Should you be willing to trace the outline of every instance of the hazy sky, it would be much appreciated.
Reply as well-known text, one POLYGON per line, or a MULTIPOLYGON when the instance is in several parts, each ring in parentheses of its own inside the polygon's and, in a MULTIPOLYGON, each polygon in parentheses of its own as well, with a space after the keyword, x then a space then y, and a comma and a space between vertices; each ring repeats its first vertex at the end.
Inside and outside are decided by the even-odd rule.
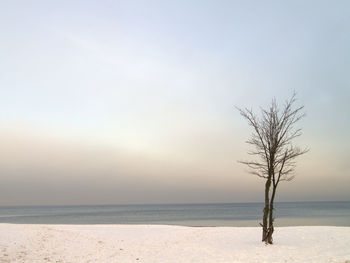
POLYGON ((236 161, 248 158, 246 152, 249 147, 244 142, 250 136, 250 129, 233 106, 248 107, 259 111, 259 106, 266 106, 274 96, 280 103, 289 98, 294 90, 298 93, 298 105, 304 105, 308 116, 299 123, 304 135, 296 141, 301 146, 307 146, 312 150, 298 160, 297 177, 291 182, 281 184, 276 201, 321 200, 350 200, 349 132, 350 128, 350 5, 349 1, 156 1, 28 1, 4 0, 0 5, 0 205, 92 204, 221 202, 245 202, 262 201, 264 181, 250 174, 236 161))

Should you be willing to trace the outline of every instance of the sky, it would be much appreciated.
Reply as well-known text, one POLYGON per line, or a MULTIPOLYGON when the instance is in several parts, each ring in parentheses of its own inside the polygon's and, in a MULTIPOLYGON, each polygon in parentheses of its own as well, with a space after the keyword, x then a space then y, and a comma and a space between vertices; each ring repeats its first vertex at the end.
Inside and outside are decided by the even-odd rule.
POLYGON ((22 1, 4 0, 0 5, 0 205, 50 205, 247 202, 263 202, 264 181, 248 173, 246 168, 236 161, 248 159, 249 146, 245 143, 252 131, 235 107, 250 108, 257 112, 274 98, 282 105, 296 90, 298 99, 296 106, 304 105, 307 116, 296 125, 303 129, 303 135, 294 142, 311 150, 297 160, 296 178, 292 181, 281 183, 276 199, 280 201, 323 201, 350 200, 349 148, 350 110, 350 3, 344 0, 334 1, 194 1, 111 1, 22 1))

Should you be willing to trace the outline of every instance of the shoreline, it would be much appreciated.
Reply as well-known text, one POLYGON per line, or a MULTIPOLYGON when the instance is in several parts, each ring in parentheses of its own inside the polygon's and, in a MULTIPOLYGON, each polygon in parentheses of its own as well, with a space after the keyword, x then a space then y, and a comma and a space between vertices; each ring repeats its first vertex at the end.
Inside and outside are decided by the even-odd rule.
MULTIPOLYGON (((158 226, 173 227, 196 228, 255 228, 260 229, 262 228, 257 222, 256 226, 240 226, 218 225, 184 225, 178 224, 152 223, 148 224, 144 223, 91 223, 75 223, 77 224, 71 223, 59 223, 61 224, 51 223, 46 224, 38 223, 14 223, 0 222, 0 227, 1 225, 34 226, 63 226, 61 227, 69 226, 73 226, 71 227, 78 226, 114 226, 137 226, 135 227, 144 226, 158 226)), ((350 228, 350 226, 334 225, 284 225, 280 226, 276 225, 274 229, 289 228, 303 228, 305 227, 310 228, 319 227, 340 228, 350 228)))
POLYGON ((127 224, 109 225, 104 224, 84 225, 10 224, 0 222, 0 262, 119 262, 157 262, 161 263, 166 262, 182 263, 193 262, 222 263, 227 262, 336 262, 342 263, 350 263, 350 227, 328 226, 306 226, 276 227, 274 235, 274 245, 266 246, 260 241, 261 233, 261 227, 196 227, 165 225, 146 225, 142 224, 134 225, 127 224))
MULTIPOLYGON (((134 205, 88 206, 62 206, 58 207, 54 206, 42 207, 38 206, 34 207, 0 207, 0 223, 6 223, 37 224, 82 224, 86 225, 95 224, 158 224, 209 227, 217 226, 238 227, 259 227, 262 215, 262 205, 254 203, 229 203, 225 204, 183 204, 161 205, 134 205)), ((318 202, 309 203, 305 202, 297 203, 280 203, 276 211, 275 227, 294 226, 310 226, 314 225, 323 226, 350 226, 350 202, 334 202, 330 203, 318 202)))
MULTIPOLYGON (((142 221, 138 222, 93 222, 61 222, 53 220, 52 222, 43 222, 39 220, 35 220, 34 222, 30 220, 26 221, 18 221, 10 222, 12 221, 2 222, 0 220, 0 224, 32 225, 105 225, 109 226, 114 225, 162 225, 173 226, 196 227, 236 227, 240 228, 249 227, 255 227, 262 228, 259 224, 260 220, 250 220, 185 220, 153 222, 146 222, 142 221)), ((345 219, 341 218, 340 219, 336 218, 328 217, 330 218, 319 218, 317 221, 313 218, 276 218, 274 223, 276 227, 300 227, 307 226, 311 227, 316 226, 344 227, 350 227, 350 221, 346 221, 345 219)))

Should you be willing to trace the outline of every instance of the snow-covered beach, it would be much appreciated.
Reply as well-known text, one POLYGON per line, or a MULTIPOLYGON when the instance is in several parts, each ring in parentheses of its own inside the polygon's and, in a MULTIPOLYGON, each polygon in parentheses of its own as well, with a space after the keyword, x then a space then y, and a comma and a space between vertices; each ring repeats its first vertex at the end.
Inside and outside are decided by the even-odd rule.
POLYGON ((331 262, 350 263, 350 227, 311 226, 303 227, 286 227, 276 228, 274 237, 275 245, 267 246, 260 242, 261 229, 256 227, 192 227, 157 225, 54 225, 0 224, 0 262, 126 262, 175 262, 211 262, 215 263, 226 262, 331 262))

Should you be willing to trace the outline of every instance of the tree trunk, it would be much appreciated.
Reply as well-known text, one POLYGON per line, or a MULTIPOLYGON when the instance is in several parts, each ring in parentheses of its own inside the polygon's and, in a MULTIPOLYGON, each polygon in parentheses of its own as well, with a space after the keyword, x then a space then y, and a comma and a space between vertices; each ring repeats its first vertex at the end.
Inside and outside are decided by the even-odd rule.
POLYGON ((274 220, 273 214, 274 208, 274 202, 277 186, 278 185, 273 185, 272 193, 270 202, 269 211, 269 225, 265 242, 268 244, 273 244, 273 237, 272 237, 274 230, 274 224, 273 226, 274 220))
POLYGON ((271 178, 268 178, 265 185, 265 206, 263 212, 263 221, 262 226, 263 230, 262 237, 262 242, 264 242, 267 240, 268 228, 268 217, 270 209, 269 194, 271 183, 271 178))

